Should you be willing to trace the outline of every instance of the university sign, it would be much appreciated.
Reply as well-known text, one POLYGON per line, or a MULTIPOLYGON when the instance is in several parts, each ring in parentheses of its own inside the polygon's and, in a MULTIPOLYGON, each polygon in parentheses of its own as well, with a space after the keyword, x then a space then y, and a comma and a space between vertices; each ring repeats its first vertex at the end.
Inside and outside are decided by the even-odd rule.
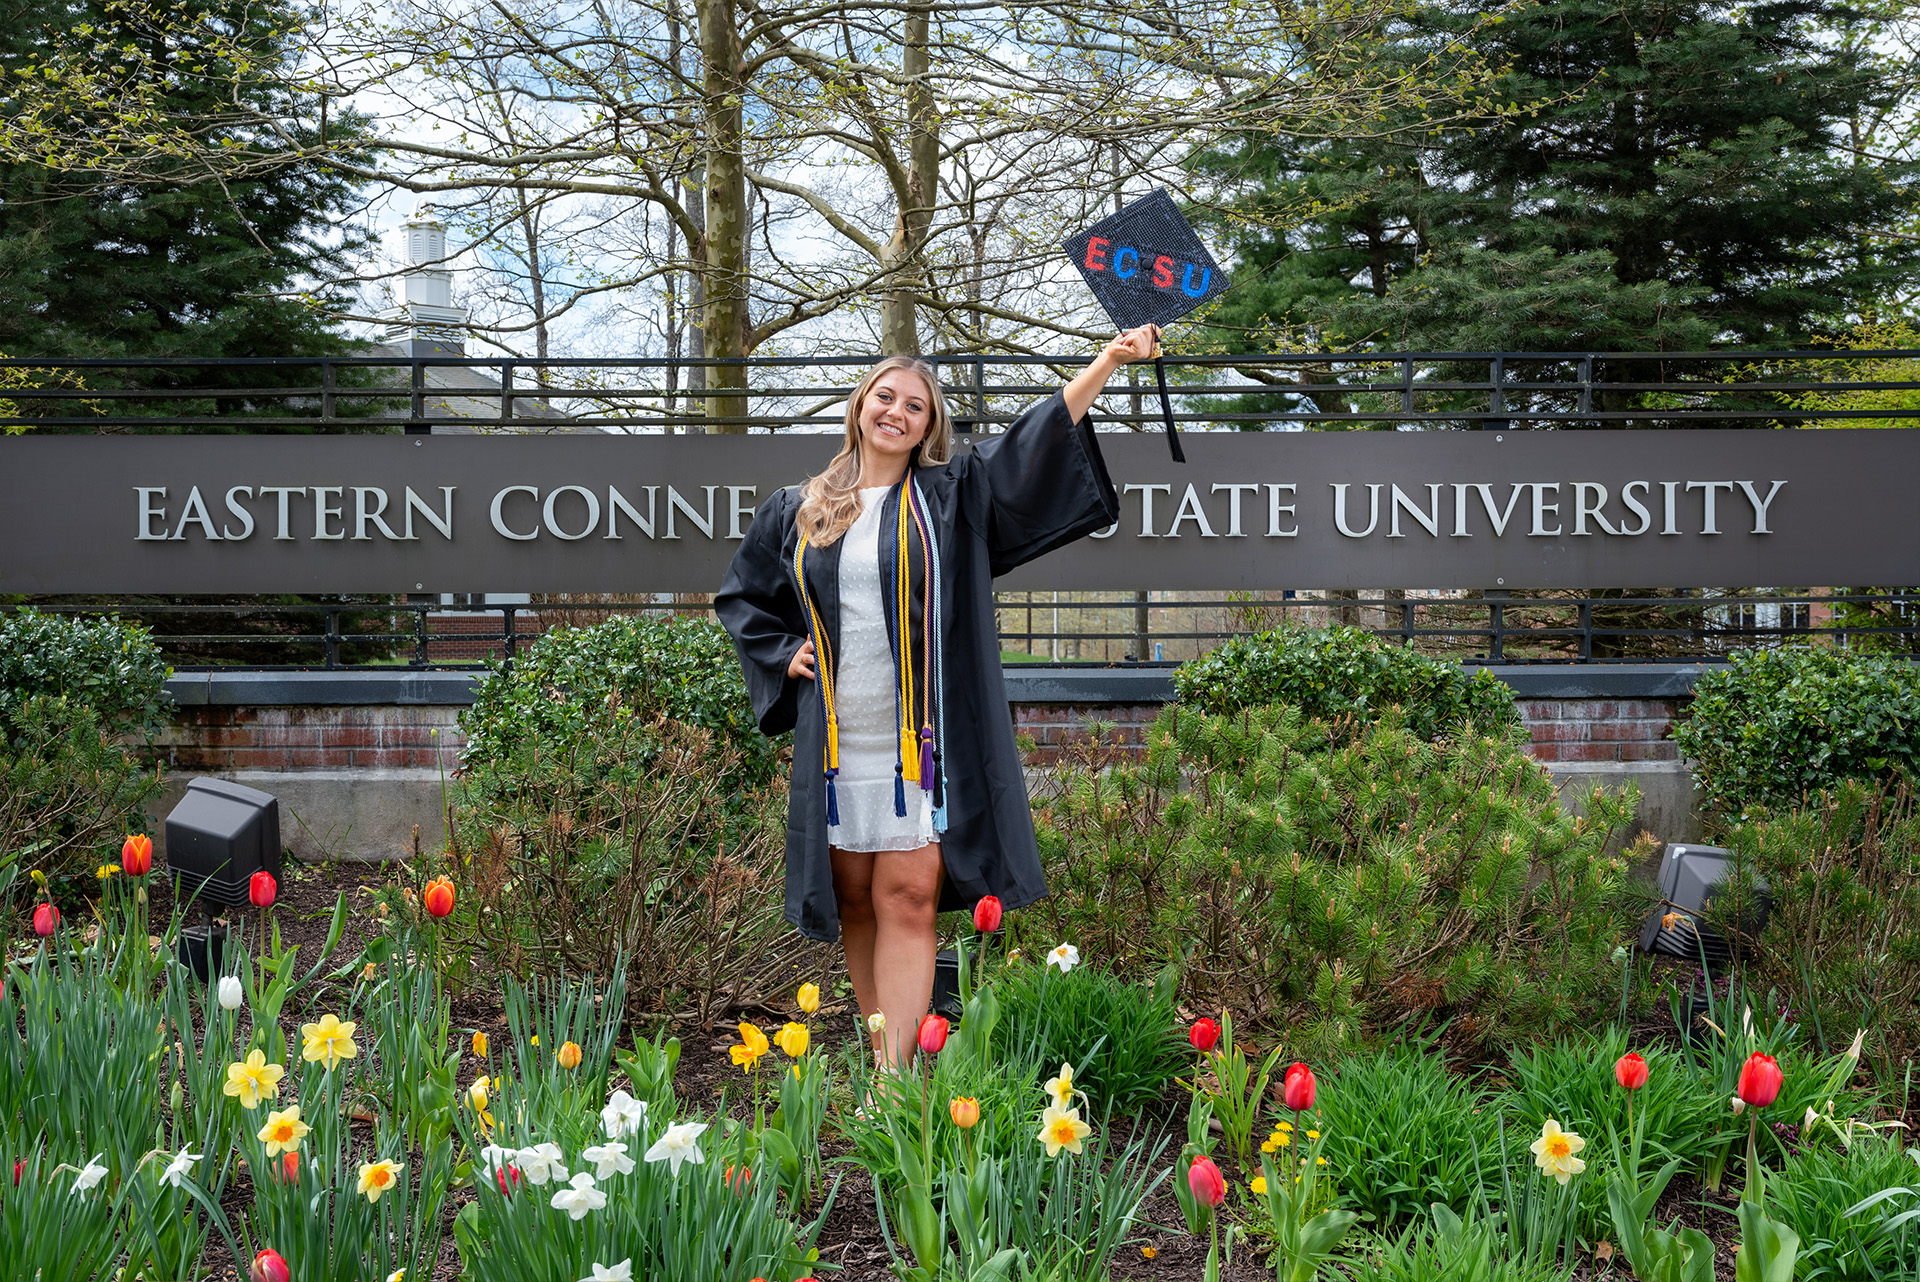
MULTIPOLYGON (((1101 435, 1123 514, 1118 525, 1010 575, 1003 587, 1059 590, 1913 585, 1920 582, 1913 488, 1920 471, 1920 432, 1900 430, 1189 433, 1189 464, 1173 465, 1157 436, 1101 435)), ((11 437, 0 441, 0 593, 699 592, 715 589, 759 502, 824 466, 838 436, 768 436, 11 437)))

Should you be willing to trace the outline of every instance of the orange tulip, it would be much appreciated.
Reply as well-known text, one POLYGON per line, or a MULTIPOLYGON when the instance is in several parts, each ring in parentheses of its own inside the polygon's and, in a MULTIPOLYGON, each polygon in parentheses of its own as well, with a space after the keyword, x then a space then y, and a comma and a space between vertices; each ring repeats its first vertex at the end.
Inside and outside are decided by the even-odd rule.
POLYGON ((453 911, 456 896, 454 885, 447 876, 439 876, 428 882, 422 894, 422 902, 429 915, 435 918, 444 918, 453 911))
POLYGON ((974 1127, 979 1121, 980 1111, 977 1099, 972 1097, 958 1097, 951 1100, 949 1108, 951 1119, 957 1128, 965 1130, 974 1127))
POLYGON ((572 1070, 578 1067, 582 1059, 582 1051, 581 1046, 570 1040, 562 1045, 557 1054, 558 1062, 563 1069, 572 1070))
POLYGON ((127 836, 123 844, 121 862, 123 870, 130 876, 143 876, 150 871, 152 860, 152 839, 142 833, 127 836))

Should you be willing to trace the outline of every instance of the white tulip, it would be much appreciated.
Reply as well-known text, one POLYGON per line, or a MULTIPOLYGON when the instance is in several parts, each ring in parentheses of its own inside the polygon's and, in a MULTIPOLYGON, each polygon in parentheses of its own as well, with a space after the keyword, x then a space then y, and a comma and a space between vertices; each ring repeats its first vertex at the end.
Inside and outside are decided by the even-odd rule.
POLYGON ((704 1156, 696 1142, 708 1123, 681 1123, 669 1127, 663 1136, 648 1149, 644 1156, 647 1162, 668 1161, 671 1173, 676 1176, 682 1162, 704 1163, 704 1156))
POLYGON ((594 1187, 595 1181, 593 1175, 583 1171, 573 1175, 569 1187, 558 1191, 551 1197, 550 1204, 554 1209, 566 1211, 573 1221, 582 1220, 590 1211, 606 1207, 607 1197, 594 1187))
POLYGON ((230 975, 222 978, 217 987, 217 998, 220 1008, 229 1011, 238 1010, 243 1003, 244 993, 242 983, 238 977, 230 975))

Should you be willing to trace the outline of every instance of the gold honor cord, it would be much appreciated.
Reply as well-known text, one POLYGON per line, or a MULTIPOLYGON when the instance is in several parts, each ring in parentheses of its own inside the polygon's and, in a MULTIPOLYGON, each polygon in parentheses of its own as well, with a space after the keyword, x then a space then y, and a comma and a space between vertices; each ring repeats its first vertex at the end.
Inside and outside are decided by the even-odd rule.
POLYGON ((837 710, 834 689, 834 667, 831 644, 806 581, 804 563, 807 539, 803 533, 797 544, 794 562, 794 570, 816 652, 816 679, 822 701, 824 732, 824 751, 828 826, 838 826, 839 818, 835 781, 838 771, 838 743, 837 710))

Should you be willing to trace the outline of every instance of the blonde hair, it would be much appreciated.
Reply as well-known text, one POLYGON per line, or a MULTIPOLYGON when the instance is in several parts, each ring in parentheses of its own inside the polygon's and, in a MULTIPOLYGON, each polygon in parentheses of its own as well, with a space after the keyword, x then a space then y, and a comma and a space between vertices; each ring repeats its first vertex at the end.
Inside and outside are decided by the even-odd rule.
POLYGON ((814 546, 827 546, 838 540, 855 521, 860 511, 858 492, 862 471, 859 414, 869 393, 879 377, 893 370, 908 370, 920 376, 929 390, 929 425, 910 460, 910 466, 947 463, 952 455, 951 415, 934 368, 926 362, 910 356, 890 356, 878 362, 862 379, 847 399, 844 446, 826 468, 805 483, 796 519, 799 530, 814 546))

